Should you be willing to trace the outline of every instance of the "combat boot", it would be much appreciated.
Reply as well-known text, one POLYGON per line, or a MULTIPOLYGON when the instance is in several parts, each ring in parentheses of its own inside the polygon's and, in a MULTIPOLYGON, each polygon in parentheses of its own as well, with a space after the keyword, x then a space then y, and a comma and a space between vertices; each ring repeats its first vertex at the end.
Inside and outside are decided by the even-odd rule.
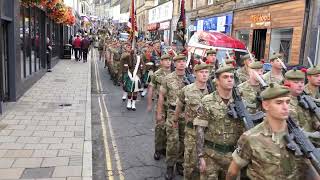
POLYGON ((132 110, 135 111, 136 111, 136 105, 135 107, 136 100, 132 100, 132 110))
POLYGON ((127 109, 130 110, 132 109, 132 101, 133 100, 129 99, 127 101, 127 109))
POLYGON ((123 92, 122 101, 125 101, 127 98, 128 93, 127 92, 123 92))
POLYGON ((177 163, 176 166, 177 173, 182 176, 183 176, 183 172, 184 170, 183 165, 181 163, 177 163))
POLYGON ((166 180, 172 180, 173 178, 174 167, 172 166, 167 166, 167 171, 165 177, 166 180))

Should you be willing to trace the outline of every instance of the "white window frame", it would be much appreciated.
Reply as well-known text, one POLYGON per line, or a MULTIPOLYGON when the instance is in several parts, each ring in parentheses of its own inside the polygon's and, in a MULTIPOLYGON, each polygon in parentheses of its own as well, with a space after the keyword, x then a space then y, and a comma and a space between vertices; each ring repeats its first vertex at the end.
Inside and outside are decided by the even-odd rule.
POLYGON ((208 0, 208 5, 212 5, 213 4, 213 0, 208 0))
POLYGON ((196 5, 197 1, 198 0, 192 0, 192 8, 193 10, 197 8, 197 3, 196 5))

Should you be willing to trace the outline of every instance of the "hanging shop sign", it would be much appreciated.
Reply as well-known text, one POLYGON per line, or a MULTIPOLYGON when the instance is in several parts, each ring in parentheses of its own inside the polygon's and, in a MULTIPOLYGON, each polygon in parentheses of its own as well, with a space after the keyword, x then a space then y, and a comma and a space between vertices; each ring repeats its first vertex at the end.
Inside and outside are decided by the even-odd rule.
POLYGON ((261 14, 251 15, 250 18, 251 23, 251 27, 255 27, 259 26, 268 27, 271 25, 271 14, 269 13, 267 14, 261 14))
POLYGON ((151 9, 148 11, 149 15, 149 24, 162 22, 167 21, 172 19, 173 9, 173 5, 172 1, 170 1, 168 2, 151 9))
POLYGON ((197 31, 217 31, 225 33, 230 33, 231 31, 232 22, 233 16, 232 14, 227 14, 229 15, 211 17, 209 18, 201 19, 197 20, 195 25, 197 31))
POLYGON ((160 22, 159 30, 171 29, 170 28, 170 21, 165 22, 161 23, 160 22))
POLYGON ((159 29, 159 23, 154 23, 152 24, 148 24, 147 29, 149 31, 155 31, 159 29))

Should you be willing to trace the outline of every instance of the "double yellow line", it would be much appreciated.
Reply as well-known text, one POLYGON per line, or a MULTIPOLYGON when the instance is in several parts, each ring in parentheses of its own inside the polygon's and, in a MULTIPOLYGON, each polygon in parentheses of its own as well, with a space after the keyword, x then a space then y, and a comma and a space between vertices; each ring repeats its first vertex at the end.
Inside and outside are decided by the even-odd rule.
MULTIPOLYGON (((109 147, 107 129, 110 135, 110 140, 113 148, 114 156, 116 164, 116 169, 119 175, 119 180, 123 180, 125 179, 123 174, 122 169, 120 158, 115 139, 111 123, 109 119, 108 118, 109 116, 108 111, 105 100, 105 95, 101 94, 98 99, 100 110, 100 118, 103 134, 103 140, 105 152, 106 171, 106 175, 108 175, 108 179, 110 180, 114 180, 114 175, 113 171, 112 160, 110 150, 110 145, 109 147), (108 122, 108 126, 106 126, 106 121, 108 122)), ((93 58, 95 69, 96 84, 97 92, 103 92, 103 87, 101 82, 100 75, 98 67, 98 62, 97 64, 96 58, 93 58)))

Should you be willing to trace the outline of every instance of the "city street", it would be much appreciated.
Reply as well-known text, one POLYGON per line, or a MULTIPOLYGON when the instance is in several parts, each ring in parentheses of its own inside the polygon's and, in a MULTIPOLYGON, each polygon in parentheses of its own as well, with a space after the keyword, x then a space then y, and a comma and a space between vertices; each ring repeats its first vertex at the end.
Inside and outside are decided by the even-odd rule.
POLYGON ((114 179, 143 180, 164 179, 165 167, 164 159, 157 161, 153 160, 154 146, 153 138, 154 136, 154 129, 152 117, 152 113, 146 113, 146 99, 139 99, 137 106, 137 111, 128 111, 126 108, 126 103, 121 101, 122 93, 121 88, 113 85, 107 71, 104 67, 104 62, 93 60, 91 68, 92 72, 92 123, 93 157, 93 179, 98 180, 104 180, 106 175, 110 180, 114 179))

